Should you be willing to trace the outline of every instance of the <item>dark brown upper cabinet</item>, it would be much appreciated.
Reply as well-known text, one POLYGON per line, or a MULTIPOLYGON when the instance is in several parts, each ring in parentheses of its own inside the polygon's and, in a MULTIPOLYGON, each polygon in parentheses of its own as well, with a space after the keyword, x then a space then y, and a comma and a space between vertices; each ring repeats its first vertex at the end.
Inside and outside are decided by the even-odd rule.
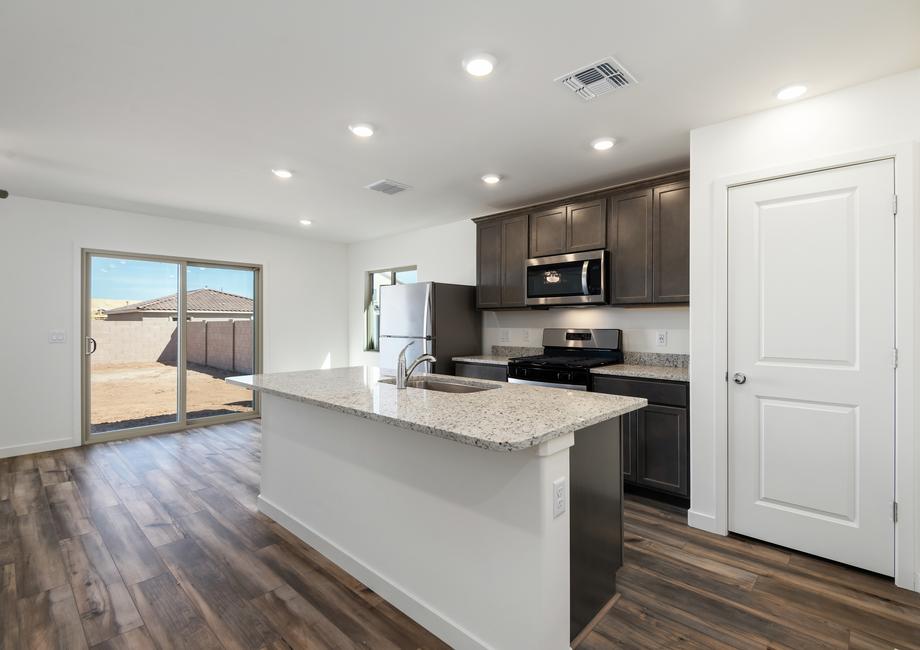
POLYGON ((473 219, 477 224, 477 306, 482 309, 526 308, 526 259, 605 249, 609 251, 609 302, 613 305, 645 305, 689 302, 689 181, 687 172, 679 172, 510 211, 473 219))
POLYGON ((525 306, 525 266, 528 253, 528 215, 519 215, 477 223, 477 308, 492 309, 525 306))
POLYGON ((653 205, 653 255, 655 262, 653 266, 653 303, 689 303, 689 182, 680 182, 654 188, 653 205))
POLYGON ((502 268, 501 262, 502 252, 502 221, 497 220, 477 224, 477 306, 481 308, 493 308, 501 306, 502 268))
POLYGON ((610 201, 609 232, 610 268, 610 303, 614 305, 679 303, 689 303, 689 181, 679 181, 651 188, 611 195, 610 201))
POLYGON ((607 203, 604 199, 568 205, 568 210, 566 226, 566 252, 579 252, 606 248, 607 239, 607 203))
POLYGON ((605 248, 607 239, 606 208, 606 200, 595 200, 586 202, 559 206, 543 211, 532 213, 529 219, 530 257, 540 257, 605 248))
POLYGON ((567 230, 566 205, 549 210, 531 214, 529 218, 530 240, 530 257, 539 257, 563 254, 565 250, 566 230, 567 230))
POLYGON ((610 304, 647 304, 653 302, 653 265, 652 261, 653 231, 651 218, 653 199, 653 191, 648 189, 613 196, 610 200, 611 206, 608 233, 610 244, 610 304))

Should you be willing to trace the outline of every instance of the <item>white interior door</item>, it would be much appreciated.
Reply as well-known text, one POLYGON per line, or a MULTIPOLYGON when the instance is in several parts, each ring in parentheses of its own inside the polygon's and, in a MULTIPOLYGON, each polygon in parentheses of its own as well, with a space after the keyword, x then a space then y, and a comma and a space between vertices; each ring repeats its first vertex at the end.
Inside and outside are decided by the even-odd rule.
POLYGON ((894 285, 894 162, 883 160, 735 187, 729 190, 729 440, 730 530, 887 575, 894 574, 894 363, 895 322, 894 285))

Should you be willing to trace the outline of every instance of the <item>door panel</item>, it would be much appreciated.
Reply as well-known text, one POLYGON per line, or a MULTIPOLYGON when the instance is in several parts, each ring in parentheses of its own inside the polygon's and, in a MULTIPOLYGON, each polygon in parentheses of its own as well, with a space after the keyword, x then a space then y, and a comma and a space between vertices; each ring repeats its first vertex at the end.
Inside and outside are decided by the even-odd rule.
POLYGON ((499 220, 477 225, 477 308, 492 308, 501 306, 502 260, 502 225, 499 220))
POLYGON ((530 257, 537 257, 561 254, 565 252, 566 234, 566 207, 562 206, 550 210, 530 215, 529 219, 530 257))
POLYGON ((179 421, 179 357, 178 302, 180 265, 170 262, 92 254, 86 256, 87 292, 89 303, 83 307, 87 315, 86 332, 91 339, 85 352, 91 352, 86 361, 87 383, 86 407, 88 421, 86 431, 88 436, 115 435, 128 430, 174 424, 179 421))
POLYGON ((566 233, 566 252, 576 252, 603 249, 606 245, 606 200, 600 200, 583 203, 568 205, 568 213, 566 233))
POLYGON ((654 235, 653 252, 653 301, 657 303, 689 302, 689 182, 681 182, 655 188, 653 202, 653 231, 654 235))
POLYGON ((428 283, 415 283, 411 284, 384 286, 380 288, 380 336, 422 337, 432 335, 431 322, 432 298, 431 293, 432 285, 428 283))
POLYGON ((891 358, 894 345, 894 277, 893 160, 883 160, 731 188, 729 195, 729 374, 743 373, 745 382, 729 384, 730 530, 888 575, 894 575, 894 371, 891 358))
POLYGON ((611 281, 610 300, 611 304, 639 304, 652 302, 652 229, 651 222, 652 190, 644 190, 623 195, 617 195, 611 198, 611 214, 608 232, 611 254, 610 269, 611 281))
POLYGON ((528 219, 526 215, 504 219, 501 224, 502 232, 502 271, 501 306, 525 306, 525 269, 528 247, 528 219))
POLYGON ((682 496, 689 496, 688 463, 686 452, 688 448, 688 426, 686 409, 659 405, 651 404, 637 413, 636 454, 637 463, 635 480, 640 485, 682 496))

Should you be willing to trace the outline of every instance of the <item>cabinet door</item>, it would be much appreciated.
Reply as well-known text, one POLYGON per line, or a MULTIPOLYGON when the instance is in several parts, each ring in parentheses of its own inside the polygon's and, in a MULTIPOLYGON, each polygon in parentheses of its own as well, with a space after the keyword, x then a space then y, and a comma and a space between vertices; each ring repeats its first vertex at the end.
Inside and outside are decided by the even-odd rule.
POLYGON ((636 441, 636 481, 638 485, 685 497, 689 496, 688 429, 687 409, 651 404, 639 411, 636 441))
POLYGON ((689 185, 686 181, 655 188, 654 193, 653 226, 654 237, 653 254, 654 263, 653 300, 657 303, 689 303, 689 185))
POLYGON ((636 483, 636 440, 638 425, 638 412, 631 412, 621 417, 622 455, 623 477, 624 481, 632 483, 636 483))
POLYGON ((607 226, 606 211, 606 199, 569 205, 566 226, 566 252, 575 252, 602 249, 606 247, 606 230, 607 226))
POLYGON ((500 221, 491 221, 477 224, 477 308, 493 308, 501 306, 502 290, 502 225, 500 221))
POLYGON ((455 367, 455 376, 498 381, 507 381, 507 366, 501 365, 492 365, 460 362, 456 362, 455 367))
POLYGON ((501 259, 502 273, 501 296, 501 306, 506 307, 525 306, 526 277, 525 268, 528 252, 528 215, 522 215, 505 219, 501 221, 502 235, 502 252, 501 259))
POLYGON ((652 284, 652 190, 643 190, 610 197, 611 209, 608 237, 610 244, 610 304, 648 304, 653 301, 652 284))
POLYGON ((529 218, 530 240, 530 257, 537 257, 561 254, 565 252, 566 236, 566 208, 564 206, 537 213, 531 214, 529 218))

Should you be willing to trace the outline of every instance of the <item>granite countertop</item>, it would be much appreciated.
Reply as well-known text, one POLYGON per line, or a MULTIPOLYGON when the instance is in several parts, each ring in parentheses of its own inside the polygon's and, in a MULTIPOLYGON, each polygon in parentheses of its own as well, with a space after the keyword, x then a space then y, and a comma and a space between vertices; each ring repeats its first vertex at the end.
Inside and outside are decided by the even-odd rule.
POLYGON ((685 367, 677 367, 635 364, 619 364, 591 369, 591 373, 596 375, 654 379, 673 381, 689 382, 689 369, 685 367))
MULTIPOLYGON (((592 374, 611 376, 615 376, 689 382, 689 369, 685 367, 679 367, 636 363, 632 364, 628 363, 605 366, 591 370, 592 374)), ((480 355, 453 357, 453 361, 491 365, 507 365, 510 356, 494 355, 480 355)))
POLYGON ((461 394, 410 388, 398 390, 393 384, 377 383, 384 376, 377 367, 356 367, 245 376, 228 378, 226 382, 257 391, 306 403, 487 449, 505 451, 526 449, 572 432, 619 416, 646 406, 646 399, 530 386, 438 375, 416 374, 413 378, 430 377, 469 385, 497 387, 493 390, 461 394))

